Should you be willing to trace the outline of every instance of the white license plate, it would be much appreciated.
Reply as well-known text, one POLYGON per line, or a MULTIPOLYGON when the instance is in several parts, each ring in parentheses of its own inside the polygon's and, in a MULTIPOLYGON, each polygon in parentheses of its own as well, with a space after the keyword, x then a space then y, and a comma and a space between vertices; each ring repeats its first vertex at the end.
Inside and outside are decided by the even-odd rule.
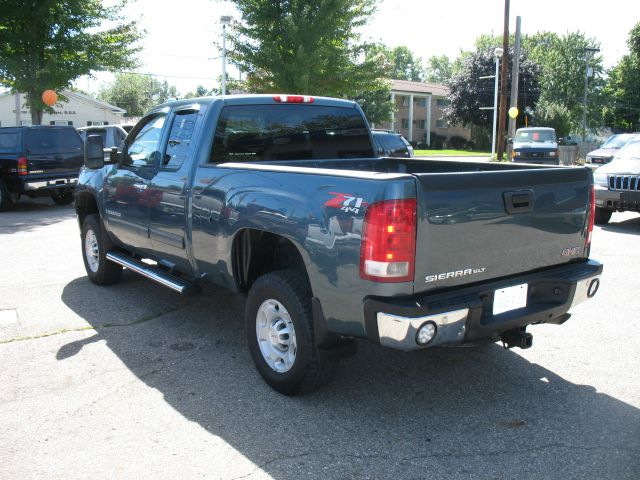
POLYGON ((493 315, 497 315, 509 311, 526 307, 527 303, 528 284, 524 284, 518 285, 498 290, 495 291, 493 305, 493 315))

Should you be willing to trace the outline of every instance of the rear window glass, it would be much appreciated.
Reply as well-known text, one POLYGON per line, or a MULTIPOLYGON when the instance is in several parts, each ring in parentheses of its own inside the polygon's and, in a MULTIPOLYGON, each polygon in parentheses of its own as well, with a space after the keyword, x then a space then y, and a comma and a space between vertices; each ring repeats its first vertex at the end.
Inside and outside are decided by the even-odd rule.
POLYGON ((215 163, 226 162, 254 162, 276 160, 358 158, 369 158, 374 156, 368 130, 361 115, 356 109, 313 105, 286 105, 275 105, 230 106, 223 109, 217 127, 210 161, 215 163))
POLYGON ((388 150, 402 150, 406 148, 406 146, 400 137, 395 135, 384 134, 382 135, 376 135, 375 138, 379 142, 381 146, 388 150))
POLYGON ((27 130, 27 151, 33 153, 64 152, 78 152, 82 150, 83 144, 81 139, 74 129, 48 128, 34 129, 27 130))
POLYGON ((17 151, 19 142, 19 133, 15 132, 0 132, 0 150, 5 151, 17 151))

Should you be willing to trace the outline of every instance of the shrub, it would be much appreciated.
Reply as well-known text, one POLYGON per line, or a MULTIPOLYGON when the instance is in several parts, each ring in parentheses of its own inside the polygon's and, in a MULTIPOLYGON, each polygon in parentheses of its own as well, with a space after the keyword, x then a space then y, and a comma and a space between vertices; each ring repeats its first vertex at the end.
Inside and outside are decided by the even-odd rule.
POLYGON ((448 144, 450 148, 457 149, 462 149, 466 148, 467 144, 467 140, 465 138, 460 136, 455 135, 449 138, 448 144))
POLYGON ((443 149, 445 141, 447 140, 447 137, 443 135, 440 135, 432 131, 430 134, 430 143, 429 148, 432 149, 443 149))

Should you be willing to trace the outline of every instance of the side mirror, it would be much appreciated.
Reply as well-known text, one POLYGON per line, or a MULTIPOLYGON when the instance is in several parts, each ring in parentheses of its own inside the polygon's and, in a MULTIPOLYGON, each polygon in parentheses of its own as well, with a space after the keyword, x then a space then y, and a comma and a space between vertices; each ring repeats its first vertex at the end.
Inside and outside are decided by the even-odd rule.
POLYGON ((94 169, 98 169, 104 167, 104 144, 102 136, 98 135, 91 135, 87 137, 84 146, 84 164, 87 168, 94 169))

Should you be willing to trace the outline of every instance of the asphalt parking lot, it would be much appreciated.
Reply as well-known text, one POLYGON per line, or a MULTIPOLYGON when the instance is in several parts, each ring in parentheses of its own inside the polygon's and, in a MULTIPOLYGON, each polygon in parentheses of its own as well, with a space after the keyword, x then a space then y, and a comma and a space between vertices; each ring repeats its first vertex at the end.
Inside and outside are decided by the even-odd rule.
POLYGON ((504 350, 497 344, 480 348, 438 349, 408 354, 361 343, 357 355, 341 364, 337 378, 319 393, 287 399, 264 385, 254 368, 245 344, 242 322, 244 299, 212 286, 199 296, 187 299, 127 271, 118 285, 102 289, 87 281, 81 259, 79 234, 72 207, 53 206, 49 200, 24 201, 13 211, 0 214, 0 479, 58 478, 191 478, 258 479, 426 478, 639 479, 640 470, 640 215, 615 213, 611 224, 594 232, 592 256, 606 263, 601 289, 594 299, 576 308, 565 326, 533 326, 534 348, 527 350, 504 350))

